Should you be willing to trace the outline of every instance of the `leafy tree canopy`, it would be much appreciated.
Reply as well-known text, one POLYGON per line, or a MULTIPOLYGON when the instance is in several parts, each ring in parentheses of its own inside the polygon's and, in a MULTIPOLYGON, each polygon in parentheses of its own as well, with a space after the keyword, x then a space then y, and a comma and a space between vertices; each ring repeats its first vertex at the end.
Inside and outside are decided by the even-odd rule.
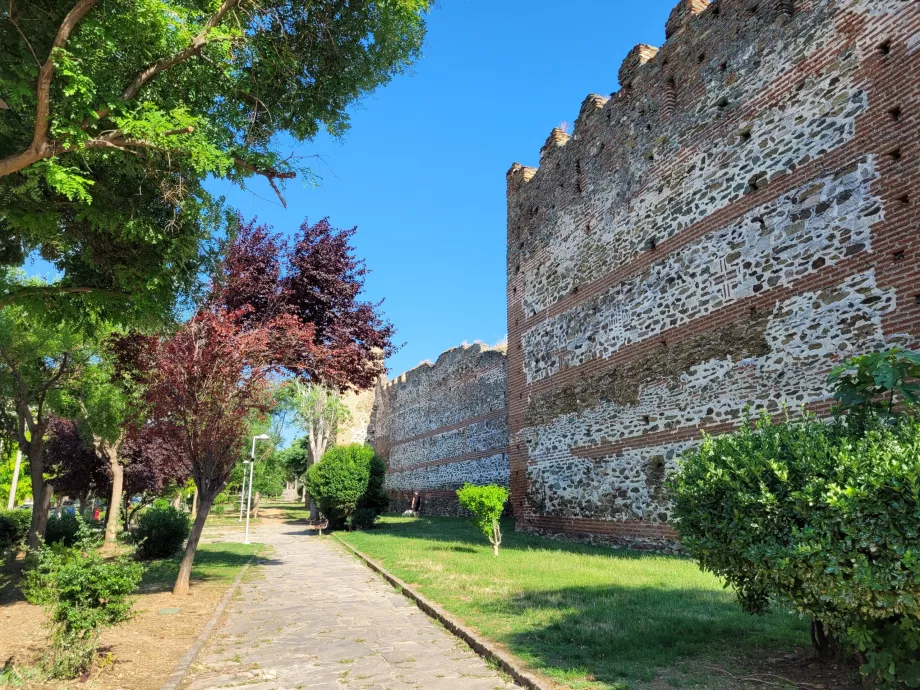
POLYGON ((307 141, 322 128, 337 136, 348 128, 347 106, 405 69, 420 55, 429 0, 319 0, 295 4, 282 0, 14 0, 0 8, 0 209, 0 265, 20 265, 29 253, 38 252, 64 273, 60 282, 36 292, 0 288, 0 303, 60 291, 79 294, 86 303, 142 311, 167 306, 176 290, 192 286, 202 262, 201 243, 211 237, 221 214, 201 184, 210 175, 242 184, 255 174, 265 177, 280 196, 283 183, 306 169, 279 146, 285 140, 307 141))

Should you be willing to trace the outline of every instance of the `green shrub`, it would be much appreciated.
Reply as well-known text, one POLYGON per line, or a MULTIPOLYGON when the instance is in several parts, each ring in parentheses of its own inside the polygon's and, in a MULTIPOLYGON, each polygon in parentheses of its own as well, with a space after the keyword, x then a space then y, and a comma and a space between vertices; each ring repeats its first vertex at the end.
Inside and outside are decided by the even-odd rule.
POLYGON ((49 516, 46 527, 45 540, 45 544, 62 544, 65 546, 71 546, 76 542, 81 523, 76 514, 65 513, 58 515, 53 515, 49 516))
POLYGON ((367 530, 373 528, 378 517, 379 513, 372 508, 366 507, 358 507, 346 520, 347 527, 351 530, 367 530))
POLYGON ((920 420, 908 417, 891 419, 868 413, 856 423, 841 417, 825 423, 814 418, 774 423, 765 415, 754 425, 745 423, 737 433, 716 438, 705 437, 699 449, 684 454, 678 471, 669 481, 677 527, 687 551, 706 569, 725 579, 736 591, 743 608, 752 613, 763 613, 774 603, 789 605, 818 622, 841 642, 858 651, 866 662, 861 670, 887 687, 920 687, 920 420))
POLYGON ((457 493, 460 504, 473 514, 473 520, 477 527, 487 538, 492 545, 494 556, 498 556, 502 536, 499 521, 509 494, 506 488, 494 485, 480 486, 465 484, 457 493))
POLYGON ((169 505, 163 507, 158 506, 148 509, 140 516, 134 535, 134 540, 138 547, 138 553, 139 557, 146 560, 172 557, 181 551, 190 533, 191 527, 190 517, 184 512, 169 505))
POLYGON ((383 487, 386 470, 385 464, 376 455, 370 446, 360 444, 332 447, 324 454, 320 462, 311 466, 306 476, 307 491, 329 522, 329 528, 338 529, 349 526, 349 518, 360 508, 379 514, 385 510, 388 504, 388 498, 383 487))
POLYGON ((78 535, 73 547, 60 544, 42 546, 34 555, 32 565, 26 572, 22 589, 28 600, 46 607, 52 640, 52 651, 42 664, 52 678, 73 678, 86 671, 95 659, 100 629, 130 618, 132 603, 129 597, 139 583, 144 568, 128 554, 107 561, 98 552, 98 536, 78 520, 78 535))
POLYGON ((210 513, 213 514, 217 517, 223 517, 225 514, 230 504, 230 497, 226 492, 222 492, 215 497, 210 513))
POLYGON ((888 415, 895 413, 897 403, 920 406, 920 354, 896 347, 887 350, 854 357, 844 363, 833 368, 828 377, 828 383, 833 389, 841 411, 861 413, 867 411, 888 415))
POLYGON ((24 510, 0 510, 0 557, 7 552, 15 552, 23 548, 31 522, 31 512, 24 510))

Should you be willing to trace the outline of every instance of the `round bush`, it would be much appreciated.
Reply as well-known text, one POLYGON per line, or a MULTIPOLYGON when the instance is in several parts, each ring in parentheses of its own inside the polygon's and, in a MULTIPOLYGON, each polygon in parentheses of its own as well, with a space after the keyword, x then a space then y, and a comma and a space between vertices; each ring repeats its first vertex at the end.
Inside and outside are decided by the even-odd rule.
POLYGON ((80 526, 80 522, 75 514, 68 513, 64 513, 59 515, 52 515, 48 518, 45 537, 45 543, 50 544, 61 544, 65 546, 71 546, 76 542, 80 526))
POLYGON ((704 567, 733 585, 745 610, 761 614, 774 602, 786 603, 829 629, 839 640, 864 655, 863 674, 874 675, 884 687, 920 687, 920 480, 920 419, 906 417, 893 421, 872 417, 858 421, 844 419, 773 423, 766 415, 753 426, 746 424, 735 434, 705 439, 698 451, 686 453, 670 485, 678 531, 686 548, 704 567))
POLYGON ((9 551, 20 549, 26 540, 31 521, 31 512, 24 510, 0 510, 0 556, 9 551))
MULTIPOLYGON (((388 506, 388 498, 383 487, 386 470, 385 464, 377 457, 370 445, 352 444, 347 446, 333 447, 324 454, 320 462, 312 466, 307 473, 307 490, 329 522, 329 528, 338 529, 349 526, 351 516, 360 508, 379 516, 388 506)), ((366 515, 360 519, 364 525, 368 523, 366 515)))
POLYGON ((185 513, 170 506, 163 507, 153 507, 142 513, 134 534, 135 541, 138 545, 137 551, 140 558, 148 560, 152 559, 172 557, 181 551, 190 533, 191 525, 189 516, 185 513))

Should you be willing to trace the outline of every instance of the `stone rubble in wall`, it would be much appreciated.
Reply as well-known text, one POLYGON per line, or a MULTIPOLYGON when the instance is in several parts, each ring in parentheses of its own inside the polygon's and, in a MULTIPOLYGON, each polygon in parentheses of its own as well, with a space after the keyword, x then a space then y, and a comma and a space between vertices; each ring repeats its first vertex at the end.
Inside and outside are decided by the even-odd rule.
POLYGON ((627 344, 643 341, 669 328, 682 325, 741 299, 768 289, 783 286, 861 251, 869 251, 869 227, 882 218, 882 205, 869 189, 876 176, 873 160, 868 159, 835 174, 812 181, 774 201, 756 208, 725 228, 712 233, 657 262, 642 273, 567 312, 536 325, 522 336, 527 381, 535 381, 559 372, 561 359, 568 366, 576 366, 597 357, 608 357, 627 344))
POLYGON ((389 468, 398 468, 410 466, 432 461, 454 457, 474 452, 480 452, 502 447, 507 444, 508 430, 506 418, 496 418, 472 424, 432 436, 392 446, 389 457, 389 468))
POLYGON ((603 211, 602 221, 589 234, 576 222, 574 213, 561 213, 551 234, 556 236, 552 254, 525 275, 523 304, 526 316, 532 316, 555 303, 577 285, 589 283, 640 254, 652 239, 658 244, 718 210, 742 198, 755 185, 761 185, 850 140, 855 132, 855 118, 867 109, 867 95, 854 84, 854 73, 858 65, 854 54, 842 58, 838 69, 820 77, 806 79, 793 97, 757 114, 729 138, 710 142, 705 150, 681 151, 681 158, 692 162, 662 179, 625 204, 621 187, 599 189, 593 205, 603 211))
POLYGON ((613 453, 598 460, 585 460, 574 455, 572 450, 640 438, 643 434, 692 428, 706 422, 739 421, 747 404, 776 412, 785 404, 793 407, 827 399, 826 378, 829 361, 838 361, 868 349, 885 347, 886 342, 881 323, 882 316, 895 308, 895 294, 877 288, 873 270, 853 276, 834 287, 793 296, 775 307, 768 323, 766 338, 772 349, 766 355, 737 362, 710 359, 676 378, 643 386, 638 405, 602 403, 593 408, 557 418, 549 424, 524 429, 519 434, 533 460, 528 469, 530 498, 546 514, 562 516, 666 521, 670 511, 666 501, 655 487, 661 484, 648 478, 656 457, 665 459, 664 473, 671 471, 676 450, 684 449, 688 444, 669 444, 613 453))
POLYGON ((491 484, 508 485, 510 472, 507 454, 501 453, 489 457, 388 474, 385 486, 388 491, 449 490, 460 488, 467 482, 479 485, 491 484))

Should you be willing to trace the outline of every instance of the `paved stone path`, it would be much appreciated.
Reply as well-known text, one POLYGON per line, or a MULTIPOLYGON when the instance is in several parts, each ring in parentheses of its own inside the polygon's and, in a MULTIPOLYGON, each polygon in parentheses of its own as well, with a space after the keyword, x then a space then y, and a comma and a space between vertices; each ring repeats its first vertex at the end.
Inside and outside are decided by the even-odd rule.
POLYGON ((426 616, 418 608, 336 544, 308 534, 303 527, 268 519, 258 527, 253 539, 275 547, 269 562, 250 572, 213 635, 199 655, 182 687, 186 690, 233 687, 254 690, 293 690, 304 688, 395 690, 489 690, 519 687, 504 680, 464 644, 426 616))

